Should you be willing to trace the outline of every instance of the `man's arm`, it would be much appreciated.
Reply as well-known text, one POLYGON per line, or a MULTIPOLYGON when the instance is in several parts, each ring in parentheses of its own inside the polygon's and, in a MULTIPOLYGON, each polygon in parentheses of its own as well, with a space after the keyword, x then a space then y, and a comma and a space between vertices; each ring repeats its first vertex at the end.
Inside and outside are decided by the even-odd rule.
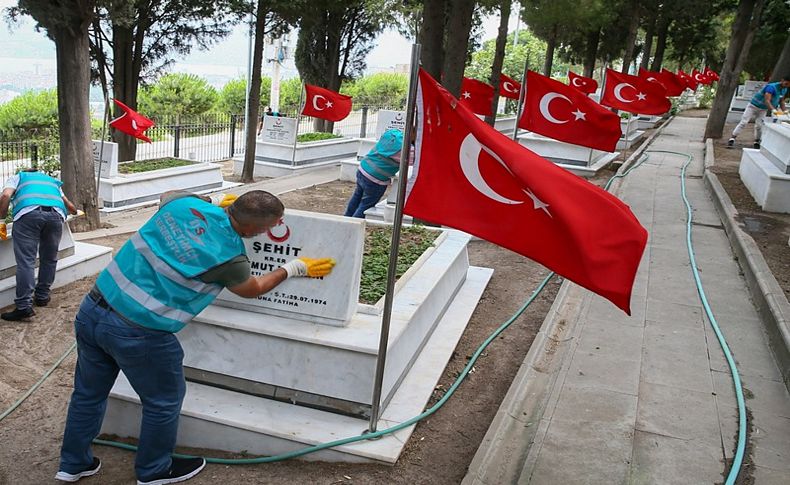
POLYGON ((15 189, 11 188, 5 188, 0 195, 0 219, 5 219, 8 214, 8 210, 11 199, 15 193, 15 189))
POLYGON ((288 274, 284 268, 278 268, 278 269, 260 276, 251 276, 244 282, 238 285, 228 288, 228 290, 237 295, 246 298, 254 298, 270 291, 288 278, 288 274))
POLYGON ((773 95, 770 91, 766 90, 764 94, 764 101, 768 107, 771 112, 772 112, 776 109, 773 104, 771 100, 772 100, 773 95))
MULTIPOLYGON (((62 198, 65 205, 69 214, 75 215, 78 213, 77 209, 71 201, 64 195, 63 194, 62 198)), ((0 201, 0 210, 2 210, 2 201, 0 201)))

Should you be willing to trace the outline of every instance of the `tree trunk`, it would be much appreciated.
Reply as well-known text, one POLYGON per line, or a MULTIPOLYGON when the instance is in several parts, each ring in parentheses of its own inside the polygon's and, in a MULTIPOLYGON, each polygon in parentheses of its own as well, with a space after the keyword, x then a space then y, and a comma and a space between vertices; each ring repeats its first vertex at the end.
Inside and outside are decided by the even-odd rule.
POLYGON ((724 63, 722 67, 717 90, 706 125, 704 138, 721 138, 732 97, 738 85, 738 80, 760 19, 765 0, 741 0, 732 27, 732 32, 724 63))
POLYGON ((86 214, 85 224, 87 230, 98 229, 100 225, 91 138, 89 98, 90 71, 89 21, 79 25, 69 25, 65 27, 49 30, 56 43, 57 75, 57 86, 60 146, 61 176, 64 192, 71 201, 86 214))
POLYGON ((664 14, 659 22, 656 43, 656 48, 652 65, 650 70, 656 72, 660 71, 662 67, 664 54, 667 40, 669 27, 671 23, 670 19, 666 18, 666 14, 664 14))
POLYGON ((631 62, 632 63, 636 42, 640 17, 640 8, 636 2, 632 2, 630 5, 630 9, 632 10, 625 47, 623 58, 623 65, 621 71, 623 73, 628 74, 631 62))
POLYGON ((650 56, 652 49, 653 39, 656 26, 656 18, 652 17, 647 26, 645 36, 644 50, 642 59, 640 65, 641 69, 648 69, 649 64, 650 56))
POLYGON ((244 160, 240 182, 246 184, 254 181, 254 166, 255 158, 257 125, 259 118, 260 92, 263 48, 265 29, 265 23, 266 6, 265 0, 258 0, 256 16, 255 34, 253 48, 253 60, 249 91, 249 102, 246 108, 247 128, 245 135, 245 145, 244 160))
POLYGON ((591 78, 593 77, 595 65, 597 57, 598 48, 600 37, 600 28, 598 28, 589 32, 587 36, 585 54, 583 68, 583 76, 591 78))
POLYGON ((419 41, 422 45, 421 54, 422 67, 432 76, 437 80, 441 80, 441 73, 444 57, 445 6, 446 0, 425 0, 423 10, 423 20, 419 35, 419 41))
POLYGON ((500 21, 495 46, 495 51, 491 71, 490 84, 496 88, 494 92, 492 103, 492 115, 486 116, 485 120, 489 125, 494 126, 499 99, 499 93, 500 77, 504 60, 506 43, 507 43, 508 27, 509 18, 511 10, 511 0, 502 0, 500 4, 500 21))
POLYGON ((555 24, 552 29, 551 34, 546 42, 547 44, 544 66, 543 71, 544 76, 551 77, 551 75, 553 64, 553 58, 556 45, 558 26, 559 25, 555 24))
MULTIPOLYGON (((114 25, 113 30, 113 97, 133 109, 137 109, 137 89, 133 74, 133 57, 134 34, 132 28, 114 25)), ((114 142, 118 143, 118 151, 119 161, 135 161, 137 143, 135 138, 122 132, 113 129, 112 137, 114 142)), ((114 118, 123 115, 123 110, 114 104, 114 118)))
POLYGON ((780 81, 783 76, 790 75, 790 36, 788 36, 784 45, 783 49, 777 62, 773 69, 770 79, 770 82, 775 82, 780 81))
POLYGON ((447 90, 457 98, 460 93, 461 84, 466 63, 469 39, 476 0, 451 0, 450 7, 452 14, 447 25, 447 31, 442 83, 447 90))

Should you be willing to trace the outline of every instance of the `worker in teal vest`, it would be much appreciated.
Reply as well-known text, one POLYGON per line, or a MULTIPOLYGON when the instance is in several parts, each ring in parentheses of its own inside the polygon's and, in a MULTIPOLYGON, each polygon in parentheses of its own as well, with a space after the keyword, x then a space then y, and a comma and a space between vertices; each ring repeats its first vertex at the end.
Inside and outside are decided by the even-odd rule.
POLYGON ((270 193, 257 190, 243 194, 225 208, 213 205, 207 200, 186 193, 164 194, 158 212, 121 247, 114 259, 98 277, 95 286, 84 299, 75 320, 78 355, 74 383, 64 434, 60 466, 56 479, 71 482, 98 472, 102 464, 91 452, 91 442, 99 434, 108 396, 119 371, 123 372, 142 401, 142 422, 135 465, 139 485, 175 483, 192 478, 206 465, 202 458, 184 459, 171 456, 175 445, 179 415, 186 389, 182 365, 183 351, 174 334, 211 303, 223 288, 243 297, 254 298, 269 291, 290 277, 320 277, 331 273, 335 260, 302 258, 292 260, 276 270, 260 276, 253 276, 242 239, 257 236, 278 224, 285 212, 282 202, 270 193))
POLYGON ((732 147, 738 135, 749 122, 754 121, 755 125, 754 129, 755 135, 754 148, 759 150, 761 141, 762 129, 766 115, 777 114, 782 114, 785 110, 785 100, 790 92, 790 74, 783 76, 782 81, 767 84, 753 96, 749 104, 745 109, 741 119, 733 131, 731 137, 728 141, 728 147, 732 147))
POLYGON ((384 132, 376 144, 360 162, 359 168, 356 174, 356 188, 349 201, 344 215, 348 217, 364 218, 365 211, 377 204, 383 196, 392 179, 397 173, 400 167, 400 159, 403 140, 403 133, 395 129, 391 129, 384 132))
MULTIPOLYGON (((58 250, 67 213, 77 214, 76 208, 61 191, 62 181, 33 169, 29 169, 12 176, 5 182, 0 199, 0 220, 6 220, 10 203, 12 206, 13 228, 12 241, 16 264, 15 310, 0 314, 0 318, 9 321, 19 321, 36 315, 32 306, 46 306, 50 300, 50 289, 55 277, 58 257, 58 250), (35 276, 35 265, 37 256, 39 260, 38 280, 35 276)), ((6 225, 4 221, 0 225, 0 239, 6 240, 6 225)))

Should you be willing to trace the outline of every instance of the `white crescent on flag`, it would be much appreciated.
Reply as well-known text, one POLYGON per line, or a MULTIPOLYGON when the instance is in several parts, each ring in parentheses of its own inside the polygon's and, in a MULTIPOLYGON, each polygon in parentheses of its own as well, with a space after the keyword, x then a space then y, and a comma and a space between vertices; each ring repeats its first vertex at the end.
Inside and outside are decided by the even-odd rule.
POLYGON ((472 186, 483 195, 497 202, 510 205, 523 203, 523 201, 518 201, 509 199, 498 193, 492 188, 487 183, 480 172, 479 161, 481 150, 485 149, 495 160, 507 170, 507 167, 500 157, 483 145, 470 133, 463 140, 460 147, 459 154, 460 165, 464 175, 472 186))
POLYGON ((572 81, 573 86, 579 87, 583 86, 583 82, 582 84, 581 81, 581 79, 577 77, 578 78, 574 78, 572 81), (577 83, 578 80, 580 83, 577 83))
POLYGON ((509 81, 505 81, 503 84, 504 89, 509 92, 512 93, 516 93, 517 91, 513 85, 509 81))
POLYGON ((561 120, 553 116, 550 112, 550 104, 554 99, 559 98, 566 100, 568 103, 572 103, 569 98, 561 94, 554 92, 549 92, 542 97, 539 103, 539 108, 542 116, 552 123, 559 124, 563 124, 570 120, 561 120))
POLYGON ((635 101, 632 99, 626 99, 622 97, 621 91, 626 87, 630 87, 636 89, 631 84, 627 83, 620 83, 615 86, 613 91, 613 95, 620 101, 625 103, 629 103, 635 101))
POLYGON ((315 96, 314 94, 312 101, 313 107, 315 110, 322 111, 325 109, 326 105, 326 99, 323 95, 317 94, 315 96), (325 103, 324 107, 319 107, 317 102, 319 98, 323 99, 325 103))

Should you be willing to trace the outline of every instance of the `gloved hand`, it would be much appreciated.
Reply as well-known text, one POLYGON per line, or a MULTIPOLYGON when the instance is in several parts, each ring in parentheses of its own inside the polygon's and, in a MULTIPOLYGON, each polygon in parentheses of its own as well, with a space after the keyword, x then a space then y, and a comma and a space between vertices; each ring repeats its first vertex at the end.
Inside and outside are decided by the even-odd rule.
POLYGON ((235 194, 224 194, 224 196, 218 201, 217 205, 222 208, 225 208, 232 204, 239 196, 235 194))
POLYGON ((290 261, 281 267, 288 273, 288 277, 320 277, 328 275, 337 262, 332 258, 309 258, 303 257, 290 261))
POLYGON ((7 227, 5 222, 0 222, 0 240, 7 240, 7 227))
POLYGON ((75 213, 75 217, 85 216, 84 215, 84 211, 78 209, 76 215, 75 213))

